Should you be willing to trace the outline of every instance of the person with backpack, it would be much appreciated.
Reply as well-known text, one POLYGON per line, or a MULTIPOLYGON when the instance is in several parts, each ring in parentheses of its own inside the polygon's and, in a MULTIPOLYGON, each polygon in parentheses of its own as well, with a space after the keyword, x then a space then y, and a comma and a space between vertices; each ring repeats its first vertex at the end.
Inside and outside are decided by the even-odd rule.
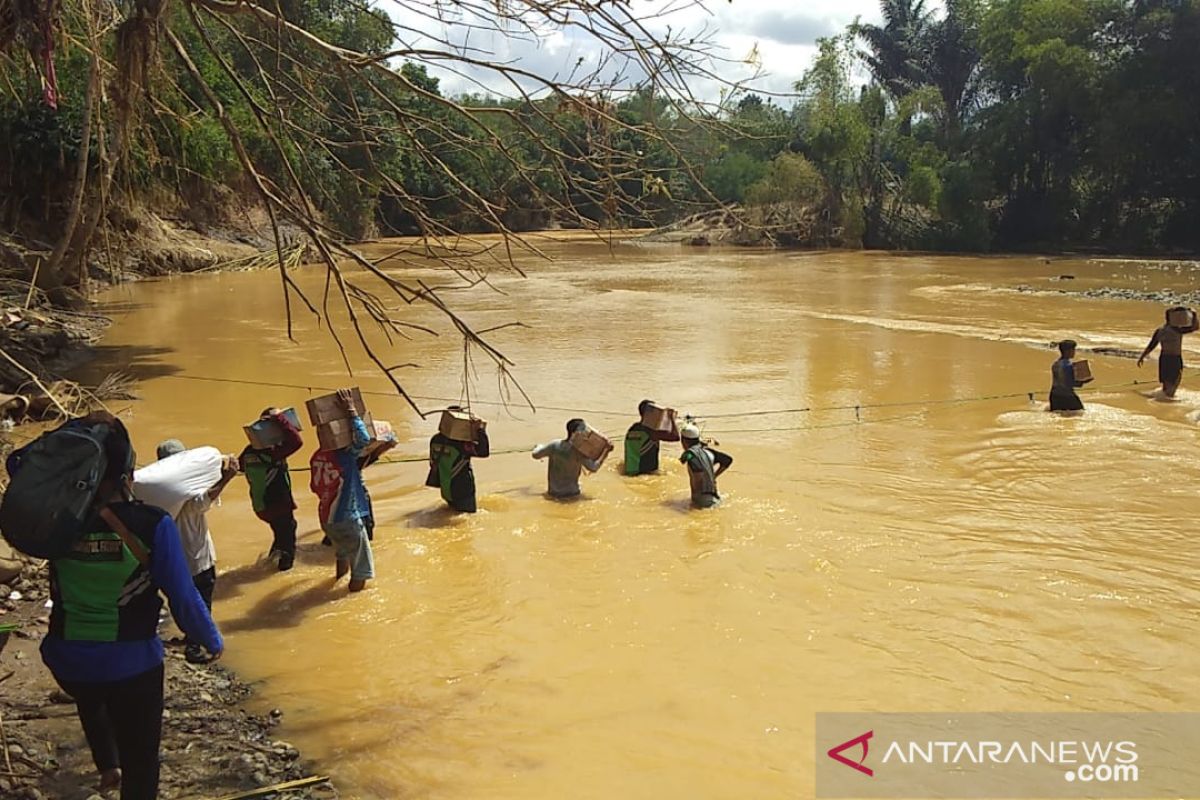
POLYGON ((124 424, 104 411, 65 424, 11 455, 7 463, 11 481, 0 508, 0 530, 9 543, 27 554, 49 559, 52 608, 48 632, 41 645, 41 657, 64 692, 73 698, 100 780, 101 792, 120 788, 120 800, 155 800, 158 794, 159 757, 164 699, 163 645, 157 633, 162 594, 166 594, 174 620, 185 633, 204 645, 214 660, 223 654, 224 643, 192 580, 176 524, 164 510, 130 500, 135 454, 124 424))
POLYGON ((239 456, 239 467, 246 476, 249 486, 252 505, 256 515, 270 526, 273 533, 273 541, 269 555, 278 558, 278 571, 288 571, 294 566, 297 523, 295 517, 295 504, 287 458, 299 451, 303 444, 300 433, 281 409, 272 407, 263 410, 259 419, 274 421, 283 433, 279 444, 269 448, 255 448, 249 444, 239 456))

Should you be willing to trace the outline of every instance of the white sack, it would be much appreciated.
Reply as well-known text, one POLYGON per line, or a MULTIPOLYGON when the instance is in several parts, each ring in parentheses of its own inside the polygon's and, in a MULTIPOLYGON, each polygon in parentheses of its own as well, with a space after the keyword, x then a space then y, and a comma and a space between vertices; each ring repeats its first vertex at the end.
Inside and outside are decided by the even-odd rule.
POLYGON ((145 503, 162 508, 175 518, 187 501, 206 492, 220 480, 224 456, 217 448, 205 446, 184 451, 152 463, 134 472, 133 496, 145 503))

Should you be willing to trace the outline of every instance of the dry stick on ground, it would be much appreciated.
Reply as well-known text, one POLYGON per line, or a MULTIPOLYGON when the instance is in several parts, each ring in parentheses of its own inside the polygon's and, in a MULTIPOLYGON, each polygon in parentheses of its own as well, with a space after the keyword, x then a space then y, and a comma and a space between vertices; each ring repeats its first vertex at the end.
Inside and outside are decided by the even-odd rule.
POLYGON ((302 788, 327 782, 331 779, 326 776, 314 776, 250 790, 220 797, 215 800, 249 800, 289 790, 302 788))
POLYGON ((6 771, 11 776, 13 775, 12 770, 12 766, 6 731, 4 725, 3 715, 0 711, 0 745, 2 745, 6 771))
POLYGON ((0 357, 6 360, 29 377, 32 381, 51 401, 58 409, 65 418, 71 417, 70 413, 47 387, 42 382, 38 376, 15 359, 0 347, 0 357))

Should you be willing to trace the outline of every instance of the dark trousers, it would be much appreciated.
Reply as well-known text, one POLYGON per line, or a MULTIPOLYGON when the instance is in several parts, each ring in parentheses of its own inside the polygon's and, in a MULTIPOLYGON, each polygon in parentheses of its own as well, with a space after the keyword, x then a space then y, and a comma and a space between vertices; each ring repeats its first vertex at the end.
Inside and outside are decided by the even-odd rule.
MULTIPOLYGON (((193 576, 193 581, 196 588, 207 608, 211 612, 216 579, 216 575, 215 566, 193 576)), ((185 635, 185 645, 196 644, 191 638, 185 635)))
POLYGON ((161 664, 151 670, 123 681, 101 683, 59 682, 63 690, 75 700, 80 721, 97 769, 103 771, 118 768, 122 770, 121 800, 155 800, 158 794, 159 760, 163 706, 163 686, 164 670, 161 664))
POLYGON ((215 566, 193 576, 193 581, 203 601, 210 612, 212 608, 212 600, 215 587, 216 577, 215 566))
POLYGON ((285 517, 281 517, 268 521, 274 536, 271 550, 294 556, 296 548, 296 539, 297 523, 293 513, 285 517))

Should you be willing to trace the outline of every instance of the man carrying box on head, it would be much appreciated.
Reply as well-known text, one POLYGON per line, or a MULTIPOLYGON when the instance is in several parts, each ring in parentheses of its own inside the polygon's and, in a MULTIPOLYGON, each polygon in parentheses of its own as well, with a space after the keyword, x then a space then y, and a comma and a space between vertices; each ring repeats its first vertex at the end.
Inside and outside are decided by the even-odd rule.
POLYGON ((270 554, 279 558, 278 569, 284 571, 291 569, 294 563, 297 524, 294 516, 295 506, 287 459, 301 448, 303 444, 299 431, 288 416, 279 408, 271 407, 262 412, 259 419, 276 424, 281 434, 278 444, 264 448, 256 448, 252 445, 247 446, 240 455, 239 464, 247 479, 253 508, 257 516, 271 527, 273 538, 270 554))
POLYGON ((310 488, 318 496, 320 525, 335 547, 336 561, 335 581, 350 572, 350 592, 361 591, 374 575, 373 554, 364 521, 370 512, 361 473, 360 457, 371 441, 371 435, 358 413, 349 390, 343 389, 336 392, 350 423, 351 439, 349 444, 337 449, 325 449, 316 451, 310 461, 311 471, 310 488))
POLYGON ((1181 382, 1184 365, 1182 354, 1183 336, 1197 331, 1200 327, 1196 312, 1181 306, 1166 310, 1166 324, 1156 330, 1137 363, 1140 368, 1148 356, 1161 345, 1158 373, 1164 395, 1168 398, 1174 398, 1181 382))
MULTIPOLYGON (((376 437, 368 448, 358 459, 359 469, 363 470, 375 463, 387 452, 395 447, 398 443, 389 423, 374 419, 373 424, 375 428, 376 437)), ((369 491, 364 481, 363 488, 366 505, 366 515, 363 520, 368 540, 372 542, 375 525, 373 508, 369 491)), ((332 542, 326 534, 321 541, 322 546, 332 547, 332 542)))
POLYGON ((548 493, 552 498, 561 499, 576 497, 581 494, 579 480, 583 467, 593 473, 597 472, 613 448, 612 444, 589 430, 584 420, 576 418, 566 424, 568 438, 559 440, 536 447, 531 454, 534 459, 548 458, 548 493), (597 458, 591 458, 582 450, 593 446, 594 439, 594 446, 601 449, 597 458))
POLYGON ((490 454, 490 443, 482 420, 466 417, 461 406, 450 406, 443 414, 442 425, 438 433, 431 438, 429 448, 430 469, 426 482, 426 486, 440 489, 442 497, 455 511, 474 514, 477 510, 475 480, 470 458, 487 458, 490 454))
POLYGON ((638 407, 640 419, 629 428, 625 440, 625 475, 632 476, 655 473, 659 468, 660 441, 679 441, 680 437, 673 410, 660 408, 652 401, 647 399, 642 401, 638 407))

